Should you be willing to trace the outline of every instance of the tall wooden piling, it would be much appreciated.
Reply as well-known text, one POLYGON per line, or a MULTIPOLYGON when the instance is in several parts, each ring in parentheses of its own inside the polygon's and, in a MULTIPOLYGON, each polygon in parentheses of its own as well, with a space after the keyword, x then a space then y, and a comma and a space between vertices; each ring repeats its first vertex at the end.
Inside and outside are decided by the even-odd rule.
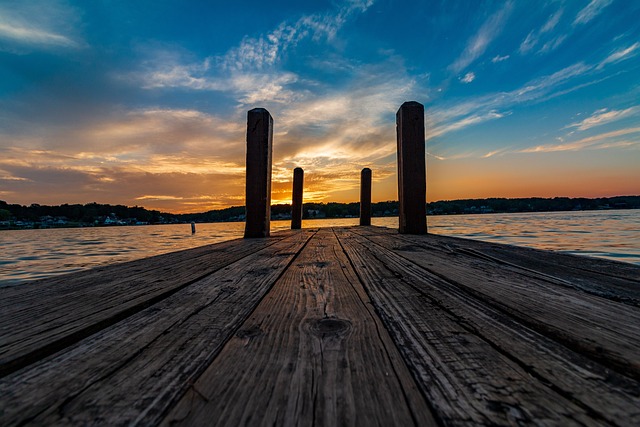
POLYGON ((371 226, 371 199, 372 177, 372 171, 368 168, 364 168, 361 172, 360 204, 360 226, 371 226))
POLYGON ((302 168, 298 167, 294 169, 293 183, 292 196, 292 214, 291 229, 300 229, 301 227, 303 204, 303 190, 304 172, 302 168))
POLYGON ((412 101, 403 103, 396 115, 397 131, 398 195, 399 199, 399 232, 405 234, 427 234, 426 209, 426 175, 425 152, 424 107, 419 102, 412 101))
POLYGON ((262 108, 256 108, 248 111, 247 128, 246 180, 246 209, 245 238, 262 237, 268 237, 270 233, 271 174, 272 170, 272 150, 273 120, 269 112, 262 108))

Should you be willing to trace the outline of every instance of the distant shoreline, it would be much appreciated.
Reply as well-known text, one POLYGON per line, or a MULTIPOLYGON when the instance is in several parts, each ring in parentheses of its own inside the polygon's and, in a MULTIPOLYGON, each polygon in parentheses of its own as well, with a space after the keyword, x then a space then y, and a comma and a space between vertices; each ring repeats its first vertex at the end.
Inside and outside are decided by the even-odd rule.
MULTIPOLYGON (((29 206, 10 204, 0 200, 0 230, 95 227, 154 225, 189 223, 244 222, 245 206, 234 207, 193 214, 174 214, 150 210, 138 206, 132 207, 96 203, 50 206, 33 204, 29 206)), ((520 198, 516 199, 498 198, 440 201, 427 203, 427 215, 449 215, 472 214, 586 211, 640 209, 640 196, 616 196, 607 198, 520 198)), ((343 203, 332 202, 328 203, 303 203, 303 219, 318 219, 355 218, 359 217, 359 202, 343 203)), ((398 216, 398 201, 393 201, 372 203, 372 217, 389 217, 398 216)), ((291 206, 287 204, 278 204, 271 207, 272 220, 291 220, 291 206)))

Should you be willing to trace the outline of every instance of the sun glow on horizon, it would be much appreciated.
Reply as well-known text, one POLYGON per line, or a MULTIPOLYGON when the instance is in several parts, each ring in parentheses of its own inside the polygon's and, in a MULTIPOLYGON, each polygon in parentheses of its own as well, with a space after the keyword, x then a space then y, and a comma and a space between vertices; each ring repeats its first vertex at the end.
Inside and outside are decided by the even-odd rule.
POLYGON ((593 197, 640 194, 640 38, 639 2, 567 0, 536 5, 519 0, 506 2, 425 1, 418 8, 411 1, 341 0, 317 3, 285 0, 213 3, 191 8, 169 2, 161 8, 149 0, 109 6, 73 0, 58 2, 37 0, 0 5, 0 68, 0 197, 13 204, 101 203, 135 205, 170 212, 201 212, 244 204, 247 110, 265 107, 273 116, 272 203, 290 203, 293 168, 305 169, 305 202, 358 202, 361 168, 373 169, 373 201, 397 200, 395 115, 402 102, 414 100, 425 105, 428 201, 492 197, 593 197), (38 20, 25 19, 38 9, 38 20), (425 36, 424 22, 429 22, 429 36, 425 36), (246 7, 256 12, 247 18, 246 7))

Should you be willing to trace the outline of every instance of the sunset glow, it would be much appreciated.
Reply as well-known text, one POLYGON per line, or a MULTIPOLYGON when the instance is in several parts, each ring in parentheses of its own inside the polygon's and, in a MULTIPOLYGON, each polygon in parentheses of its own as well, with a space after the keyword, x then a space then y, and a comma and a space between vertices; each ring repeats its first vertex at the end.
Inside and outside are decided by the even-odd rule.
POLYGON ((36 0, 0 2, 0 200, 21 204, 104 203, 134 205, 176 213, 199 212, 244 204, 246 111, 260 106, 269 110, 274 120, 272 203, 290 203, 294 167, 305 170, 305 202, 358 202, 361 168, 373 169, 373 201, 397 200, 395 112, 404 101, 415 100, 425 105, 428 201, 488 197, 599 197, 640 193, 640 1, 603 0, 524 1, 472 2, 346 0, 333 2, 221 2, 140 1, 129 3, 36 0))

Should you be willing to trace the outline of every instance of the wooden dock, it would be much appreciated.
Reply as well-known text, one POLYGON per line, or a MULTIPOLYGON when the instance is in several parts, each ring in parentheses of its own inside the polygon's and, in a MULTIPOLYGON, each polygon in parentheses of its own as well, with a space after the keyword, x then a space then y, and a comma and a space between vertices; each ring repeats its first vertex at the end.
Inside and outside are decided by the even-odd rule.
POLYGON ((640 426, 640 266, 436 235, 405 235, 380 226, 293 230, 258 239, 241 239, 0 289, 0 425, 235 425, 384 426, 570 425, 640 426))

